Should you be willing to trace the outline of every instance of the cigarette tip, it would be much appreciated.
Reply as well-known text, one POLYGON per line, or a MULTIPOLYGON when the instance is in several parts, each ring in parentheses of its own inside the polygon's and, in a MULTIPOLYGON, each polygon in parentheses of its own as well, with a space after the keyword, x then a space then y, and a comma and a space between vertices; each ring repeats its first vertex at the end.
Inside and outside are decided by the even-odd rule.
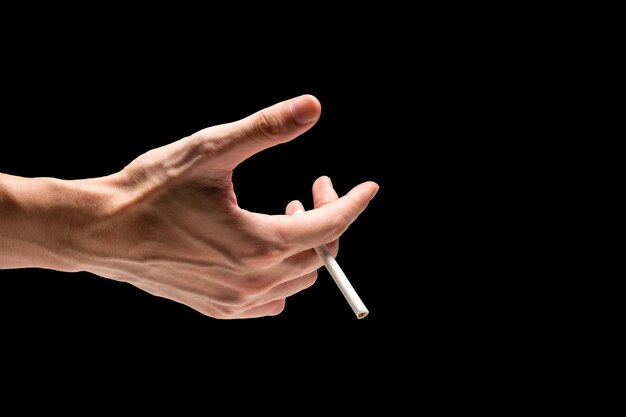
POLYGON ((362 311, 357 314, 357 318, 360 319, 362 319, 366 317, 369 313, 369 311, 365 310, 366 311, 362 311))

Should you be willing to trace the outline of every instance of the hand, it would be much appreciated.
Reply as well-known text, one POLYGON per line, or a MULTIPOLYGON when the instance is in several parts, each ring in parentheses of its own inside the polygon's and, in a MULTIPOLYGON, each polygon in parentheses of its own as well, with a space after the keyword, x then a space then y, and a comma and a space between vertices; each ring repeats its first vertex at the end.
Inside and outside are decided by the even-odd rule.
POLYGON ((269 107, 237 122, 210 127, 171 144, 143 154, 116 175, 74 185, 89 195, 89 210, 72 205, 68 210, 62 250, 55 249, 55 259, 62 258, 62 270, 85 270, 101 276, 130 283, 152 294, 174 300, 215 318, 249 318, 279 314, 284 308, 286 298, 312 285, 322 264, 312 247, 330 243, 331 250, 337 251, 337 240, 364 209, 377 192, 378 186, 371 182, 362 183, 339 199, 329 179, 323 176, 313 184, 314 209, 297 216, 290 216, 295 210, 304 208, 297 200, 289 204, 285 215, 273 216, 250 212, 238 206, 232 182, 233 169, 249 157, 266 148, 292 140, 312 127, 320 116, 321 106, 313 96, 302 96, 269 107))

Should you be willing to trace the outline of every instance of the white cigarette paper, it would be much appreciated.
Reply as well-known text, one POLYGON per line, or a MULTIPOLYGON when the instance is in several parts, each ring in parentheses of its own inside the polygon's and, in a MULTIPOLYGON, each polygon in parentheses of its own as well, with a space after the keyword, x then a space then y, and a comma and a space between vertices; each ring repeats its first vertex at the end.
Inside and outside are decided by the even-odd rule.
MULTIPOLYGON (((336 260, 325 245, 314 248, 316 252, 323 262, 330 274, 356 315, 359 320, 367 316, 369 312, 336 260)), ((294 215, 302 214, 303 210, 295 210, 294 215)))

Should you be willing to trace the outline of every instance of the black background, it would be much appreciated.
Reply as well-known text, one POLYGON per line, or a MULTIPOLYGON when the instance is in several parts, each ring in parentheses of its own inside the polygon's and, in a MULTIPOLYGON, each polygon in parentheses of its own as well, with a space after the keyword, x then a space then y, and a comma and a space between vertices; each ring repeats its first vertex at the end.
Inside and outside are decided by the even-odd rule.
POLYGON ((319 175, 330 175, 340 195, 361 181, 374 180, 382 186, 377 196, 342 238, 338 260, 369 309, 370 316, 358 321, 324 268, 315 286, 289 299, 283 315, 264 319, 224 321, 206 317, 180 304, 148 295, 132 286, 82 273, 71 274, 31 269, 1 271, 0 323, 6 356, 37 367, 36 377, 54 376, 76 365, 84 368, 84 379, 112 375, 116 382, 133 382, 145 368, 166 389, 196 376, 208 386, 256 390, 271 378, 287 386, 316 381, 316 400, 342 398, 343 388, 359 386, 361 394, 352 404, 416 405, 442 395, 447 406, 473 389, 487 371, 496 384, 508 370, 498 362, 519 339, 502 337, 512 328, 509 318, 500 312, 524 283, 509 278, 523 274, 522 262, 507 262, 506 236, 512 232, 507 210, 519 202, 500 198, 509 187, 505 166, 513 161, 521 124, 506 123, 511 111, 503 97, 514 94, 505 64, 485 65, 501 49, 491 48, 482 56, 471 23, 454 32, 447 24, 448 10, 439 22, 426 12, 416 16, 402 10, 360 9, 343 16, 336 10, 305 20, 314 10, 272 21, 259 18, 255 30, 233 15, 215 14, 155 19, 149 14, 131 15, 126 11, 98 24, 84 16, 68 24, 52 19, 44 26, 30 22, 17 32, 3 27, 1 93, 0 172, 26 176, 50 176, 69 179, 101 176, 117 171, 141 153, 176 140, 208 126, 236 120, 276 102, 307 93, 317 95, 323 106, 321 121, 302 137, 254 156, 235 170, 235 190, 242 208, 267 213, 282 213, 289 200, 299 199, 311 207, 311 185, 319 175), (226 22, 229 30, 211 28, 215 19, 226 22), (167 371, 181 371, 180 378, 163 380, 167 371))
POLYGON ((374 180, 381 186, 379 193, 342 239, 339 261, 371 313, 365 320, 358 320, 324 268, 315 287, 288 299, 286 311, 278 317, 238 321, 221 321, 206 317, 184 305, 151 296, 129 285, 81 273, 72 274, 30 269, 0 271, 5 299, 0 310, 6 335, 17 341, 26 333, 47 345, 78 340, 90 346, 104 344, 115 346, 146 344, 157 350, 172 345, 187 349, 258 352, 264 350, 278 356, 282 349, 306 349, 309 355, 322 349, 357 353, 354 364, 371 357, 382 367, 380 341, 386 341, 387 359, 410 349, 407 341, 429 326, 429 313, 422 306, 429 295, 411 292, 420 281, 416 202, 425 188, 417 173, 424 155, 412 153, 424 145, 414 124, 420 117, 404 55, 396 55, 379 42, 347 49, 337 56, 320 44, 303 53, 260 44, 251 49, 244 44, 223 53, 219 48, 187 52, 165 43, 126 40, 123 46, 95 40, 86 48, 73 37, 54 36, 15 51, 4 64, 1 172, 25 176, 49 176, 67 179, 95 177, 118 171, 141 153, 176 140, 208 126, 237 120, 276 102, 306 93, 315 95, 322 103, 322 116, 316 126, 300 138, 256 155, 236 169, 234 183, 240 206, 263 213, 282 213, 289 200, 298 199, 311 208, 311 185, 319 175, 330 175, 340 195, 361 181, 374 180), (17 59, 27 53, 30 59, 17 59))
MULTIPOLYGON (((279 214, 290 199, 299 198, 310 208, 310 185, 319 175, 329 175, 341 194, 363 180, 377 180, 382 190, 342 238, 339 261, 371 312, 369 317, 358 321, 324 269, 314 287, 291 298, 280 317, 235 321, 214 320, 173 302, 153 297, 127 285, 81 273, 71 274, 34 270, 1 271, 0 335, 6 363, 35 369, 24 386, 49 376, 52 383, 76 364, 85 370, 78 382, 110 375, 116 383, 129 382, 131 396, 145 373, 166 390, 199 379, 208 390, 189 399, 222 401, 215 389, 248 394, 258 390, 272 394, 248 403, 261 410, 280 410, 287 391, 299 391, 294 400, 305 406, 341 404, 397 414, 435 404, 436 409, 527 405, 538 392, 554 393, 555 379, 545 377, 572 347, 552 343, 572 320, 570 308, 559 307, 563 264, 556 254, 562 245, 552 234, 563 213, 552 205, 572 171, 558 167, 571 140, 563 126, 580 126, 582 120, 560 119, 559 110, 578 102, 569 66, 562 67, 553 34, 547 36, 533 23, 542 12, 446 5, 403 9, 391 4, 345 8, 301 2, 273 12, 265 2, 262 11, 233 3, 237 10, 187 10, 180 16, 170 6, 116 11, 101 6, 97 11, 55 9, 53 13, 33 7, 21 16, 7 11, 0 32, 0 120, 0 171, 24 176, 95 177, 119 170, 139 154, 211 125, 236 120, 272 103, 305 93, 317 95, 323 106, 321 121, 301 138, 254 156, 235 171, 235 187, 241 206, 251 210, 279 214), (178 378, 164 378, 171 371, 182 372, 178 378), (358 394, 344 395, 355 386, 358 394)), ((244 396, 227 406, 247 404, 244 396)), ((579 370, 569 364, 566 376, 579 370)))

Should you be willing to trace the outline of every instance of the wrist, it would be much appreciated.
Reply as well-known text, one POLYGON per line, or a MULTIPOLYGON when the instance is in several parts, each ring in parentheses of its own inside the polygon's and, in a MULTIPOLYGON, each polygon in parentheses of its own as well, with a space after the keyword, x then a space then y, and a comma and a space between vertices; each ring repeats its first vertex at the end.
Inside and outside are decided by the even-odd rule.
POLYGON ((89 255, 85 250, 85 233, 105 215, 114 195, 112 183, 109 177, 85 180, 61 180, 53 178, 28 178, 0 175, 0 229, 3 235, 0 241, 0 251, 5 254, 0 261, 0 267, 9 268, 37 267, 72 272, 85 270, 89 255))

